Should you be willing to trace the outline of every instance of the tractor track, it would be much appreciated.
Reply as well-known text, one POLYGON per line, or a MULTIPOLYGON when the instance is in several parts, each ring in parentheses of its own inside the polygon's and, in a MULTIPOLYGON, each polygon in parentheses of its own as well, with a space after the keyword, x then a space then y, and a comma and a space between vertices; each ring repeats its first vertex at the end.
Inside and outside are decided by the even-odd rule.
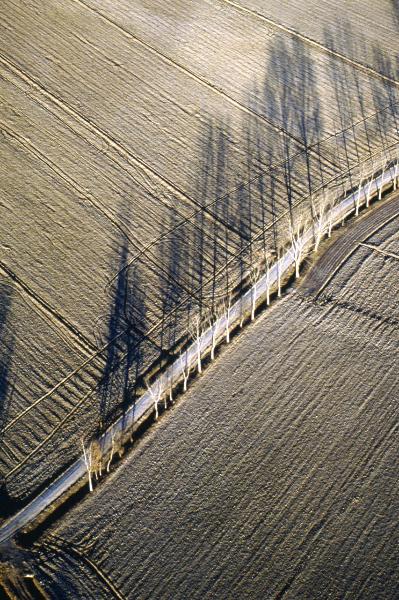
POLYGON ((347 233, 336 240, 325 252, 320 258, 304 280, 300 287, 300 294, 306 297, 313 296, 317 299, 346 262, 347 262, 357 249, 373 235, 395 218, 399 217, 399 191, 398 191, 382 204, 377 206, 374 211, 366 214, 349 228, 347 233))
POLYGON ((311 38, 302 34, 291 28, 283 25, 269 18, 254 10, 247 8, 232 0, 219 0, 222 2, 233 7, 243 13, 247 13, 271 26, 284 32, 295 38, 299 39, 308 45, 316 48, 320 51, 337 59, 367 74, 392 84, 398 87, 399 85, 399 81, 393 78, 383 74, 376 70, 350 58, 343 54, 334 50, 333 50, 311 38))

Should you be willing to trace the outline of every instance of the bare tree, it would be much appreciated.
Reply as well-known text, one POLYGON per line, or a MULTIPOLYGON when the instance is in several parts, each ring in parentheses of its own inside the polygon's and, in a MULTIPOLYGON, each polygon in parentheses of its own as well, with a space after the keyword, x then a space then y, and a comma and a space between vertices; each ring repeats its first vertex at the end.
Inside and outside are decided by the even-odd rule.
POLYGON ((318 198, 317 204, 312 201, 313 216, 314 224, 314 251, 317 252, 321 241, 326 232, 328 228, 327 207, 327 201, 323 192, 323 196, 318 198))
POLYGON ((305 244, 303 233, 305 229, 306 222, 302 215, 300 216, 297 221, 295 228, 291 222, 289 225, 289 230, 291 242, 291 248, 289 251, 294 261, 295 265, 295 275, 298 279, 300 272, 300 266, 301 262, 302 262, 305 244))
POLYGON ((219 322, 219 318, 216 318, 212 326, 212 337, 211 356, 211 360, 214 360, 215 354, 215 350, 217 342, 217 327, 219 322))
POLYGON ((334 199, 332 195, 330 195, 330 199, 328 199, 327 218, 327 234, 328 238, 331 238, 332 233, 332 229, 334 225, 334 199))
POLYGON ((155 414, 155 419, 158 420, 159 413, 158 410, 158 405, 161 399, 162 395, 161 378, 158 382, 157 390, 155 391, 154 392, 152 385, 151 387, 146 384, 148 390, 150 394, 152 400, 154 404, 155 414))
MULTIPOLYGON (((353 180, 349 177, 344 180, 343 187, 343 192, 342 197, 344 197, 345 198, 348 194, 350 182, 353 180)), ((347 216, 351 214, 351 210, 345 212, 342 216, 341 221, 342 228, 345 224, 345 219, 347 216)))
POLYGON ((279 247, 277 250, 277 276, 278 289, 277 294, 280 299, 281 295, 281 251, 279 247))
POLYGON ((367 187, 366 202, 366 208, 368 208, 370 203, 371 197, 371 191, 374 180, 372 175, 369 182, 367 187))
POLYGON ((169 398, 172 405, 174 403, 173 394, 173 373, 171 372, 169 376, 169 382, 168 380, 169 388, 169 398))
POLYGON ((380 185, 378 194, 378 198, 380 201, 382 197, 383 185, 384 176, 385 174, 386 162, 382 153, 381 154, 382 171, 380 179, 380 185))
POLYGON ((355 206, 355 216, 358 216, 360 207, 361 196, 362 188, 362 182, 363 178, 362 171, 362 167, 360 167, 359 182, 358 189, 356 197, 355 206))
POLYGON ((92 468, 92 463, 91 444, 87 450, 86 450, 83 438, 81 441, 82 445, 85 464, 88 475, 89 485, 89 489, 91 493, 93 491, 92 476, 91 478, 92 468))
POLYGON ((106 471, 109 472, 111 463, 113 458, 116 446, 115 442, 115 438, 116 434, 113 432, 112 431, 111 438, 111 448, 109 456, 106 467, 106 471))
POLYGON ((259 279, 260 273, 260 269, 259 265, 254 265, 251 267, 250 278, 252 285, 251 300, 252 298, 251 316, 251 320, 253 321, 255 317, 256 302, 257 296, 257 283, 259 279))
POLYGON ((201 323, 200 316, 196 315, 193 322, 192 335, 193 340, 196 342, 197 352, 197 365, 198 373, 200 374, 202 373, 201 354, 201 323))
POLYGON ((225 331, 226 343, 230 343, 230 316, 232 299, 231 294, 228 294, 227 298, 224 299, 224 303, 225 321, 225 331))
POLYGON ((161 390, 161 393, 160 400, 163 395, 164 407, 165 411, 167 408, 167 400, 168 394, 165 392, 168 390, 169 386, 169 381, 166 376, 165 374, 161 376, 160 376, 159 380, 158 391, 161 390))
POLYGON ((244 305, 241 296, 240 301, 240 321, 239 325, 241 329, 242 328, 244 323, 245 318, 245 314, 244 305))
POLYGON ((265 259, 266 279, 266 303, 268 307, 270 304, 270 265, 269 258, 267 255, 265 259))
POLYGON ((212 311, 210 311, 208 321, 212 334, 211 343, 211 355, 210 353, 211 360, 214 360, 216 343, 217 341, 216 334, 217 336, 217 327, 219 319, 217 314, 217 310, 216 312, 212 311))
POLYGON ((393 188, 395 191, 397 188, 398 170, 398 159, 397 157, 395 164, 394 171, 393 188))
POLYGON ((187 364, 187 353, 185 353, 186 360, 184 364, 183 362, 183 358, 181 354, 179 358, 182 371, 183 379, 183 391, 186 392, 187 390, 187 385, 189 374, 189 368, 187 364))

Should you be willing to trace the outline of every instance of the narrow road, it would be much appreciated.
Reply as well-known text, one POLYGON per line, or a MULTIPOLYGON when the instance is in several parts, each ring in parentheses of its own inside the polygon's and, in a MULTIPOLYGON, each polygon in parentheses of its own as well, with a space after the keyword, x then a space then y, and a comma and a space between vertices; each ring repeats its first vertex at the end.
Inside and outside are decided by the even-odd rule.
MULTIPOLYGON (((115 470, 109 482, 74 507, 52 527, 52 533, 76 545, 87 544, 89 560, 98 563, 124 598, 164 598, 200 600, 215 598, 293 600, 300 598, 346 598, 368 600, 397 598, 399 549, 397 465, 398 398, 399 388, 396 359, 397 328, 372 325, 366 313, 379 306, 388 311, 393 297, 384 286, 375 286, 380 260, 359 265, 355 254, 350 260, 363 292, 354 299, 357 310, 350 312, 339 306, 303 300, 299 288, 274 304, 226 348, 217 364, 212 365, 190 388, 184 398, 132 450, 122 468, 115 470)), ((68 557, 60 555, 47 582, 49 591, 67 589, 66 581, 76 584, 75 597, 84 597, 79 584, 81 565, 68 565, 68 557)), ((389 260, 385 264, 386 285, 397 283, 397 261, 389 260)), ((107 600, 108 590, 101 592, 94 584, 85 596, 107 600)), ((392 223, 382 230, 395 240, 392 223)), ((40 574, 51 568, 46 556, 40 574)))
MULTIPOLYGON (((125 433, 139 420, 156 406, 164 393, 168 392, 187 370, 195 368, 199 346, 202 354, 210 349, 214 339, 219 339, 224 336, 225 330, 235 323, 250 309, 254 294, 255 300, 260 300, 270 282, 275 283, 280 270, 281 276, 294 266, 293 252, 289 250, 282 256, 280 267, 276 262, 270 270, 269 278, 264 274, 254 287, 249 290, 233 304, 229 317, 224 316, 201 334, 200 338, 187 349, 180 361, 176 360, 152 385, 146 393, 142 395, 136 403, 104 433, 100 440, 104 457, 110 448, 115 435, 125 433)), ((349 229, 347 234, 338 239, 320 259, 302 288, 309 294, 320 292, 343 263, 357 247, 359 242, 363 242, 379 228, 397 215, 399 211, 399 192, 395 192, 391 198, 363 217, 356 226, 349 229)), ((85 458, 81 457, 29 504, 0 527, 0 543, 10 538, 33 521, 86 474, 85 458)), ((338 223, 350 210, 354 211, 354 200, 360 192, 356 191, 345 198, 331 210, 335 213, 334 222, 338 223)), ((382 186, 387 186, 391 180, 391 173, 388 169, 384 175, 380 175, 375 181, 375 192, 382 186)), ((312 243, 312 227, 302 234, 307 245, 312 243)), ((362 192, 364 204, 366 195, 364 185, 362 192)))

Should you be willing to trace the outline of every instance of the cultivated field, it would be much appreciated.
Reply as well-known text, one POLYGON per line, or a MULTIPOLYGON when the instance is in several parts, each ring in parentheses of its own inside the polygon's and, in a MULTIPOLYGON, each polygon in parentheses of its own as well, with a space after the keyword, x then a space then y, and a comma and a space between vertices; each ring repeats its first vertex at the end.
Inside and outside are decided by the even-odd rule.
POLYGON ((377 208, 329 247, 320 261, 335 267, 335 258, 350 237, 354 251, 319 294, 314 293, 317 262, 303 283, 244 332, 168 414, 145 436, 118 470, 40 539, 34 551, 34 571, 51 597, 105 598, 111 596, 126 598, 394 598, 399 583, 396 570, 398 558, 397 424, 399 316, 393 292, 399 275, 398 232, 399 216, 382 226, 377 208), (356 236, 363 229, 376 230, 367 240, 375 249, 357 245, 356 236))
MULTIPOLYGON (((309 3, 297 2, 283 13, 273 1, 265 21, 263 3, 220 0, 195 2, 76 0, 34 3, 3 0, 0 7, 1 130, 0 227, 1 355, 0 420, 2 499, 25 502, 79 455, 82 443, 120 413, 145 386, 144 376, 155 361, 167 360, 180 337, 186 334, 193 313, 210 314, 222 297, 239 284, 261 245, 274 252, 283 242, 289 213, 310 215, 312 208, 306 197, 341 173, 339 192, 343 192, 380 167, 397 137, 397 16, 391 3, 367 3, 367 18, 342 1, 333 16, 323 1, 311 4, 316 14, 309 25, 309 3), (358 173, 352 182, 347 170, 358 173)), ((1 502, 3 514, 16 505, 1 502)))

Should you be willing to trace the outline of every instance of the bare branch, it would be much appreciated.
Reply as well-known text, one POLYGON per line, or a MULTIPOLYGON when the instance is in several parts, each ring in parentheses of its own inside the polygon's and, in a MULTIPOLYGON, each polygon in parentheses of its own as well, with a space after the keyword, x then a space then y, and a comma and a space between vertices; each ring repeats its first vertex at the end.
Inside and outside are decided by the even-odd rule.
POLYGON ((201 354, 201 322, 200 317, 201 316, 197 315, 194 317, 193 324, 192 337, 195 342, 196 340, 197 350, 197 365, 198 373, 200 374, 202 373, 201 354))
POLYGON ((289 251, 294 261, 295 265, 295 275, 298 279, 300 272, 300 265, 302 261, 303 257, 304 248, 305 244, 303 234, 306 226, 306 222, 303 216, 300 215, 294 228, 291 222, 289 225, 289 230, 291 241, 291 247, 289 251))
POLYGON ((187 355, 185 352, 186 360, 185 364, 183 364, 183 358, 181 354, 179 358, 183 376, 183 391, 186 392, 187 390, 187 383, 189 375, 189 369, 187 363, 187 355))
POLYGON ((225 329, 226 343, 230 343, 230 317, 232 298, 231 294, 229 294, 224 300, 224 308, 226 316, 226 327, 225 329))
POLYGON ((259 265, 254 265, 251 267, 250 278, 252 285, 252 299, 251 316, 251 320, 253 321, 255 317, 256 301, 257 283, 259 279, 260 275, 260 269, 259 265))
POLYGON ((91 467, 92 463, 91 454, 91 446, 90 446, 88 451, 86 451, 85 445, 83 439, 81 441, 82 445, 85 464, 88 475, 89 485, 89 491, 92 492, 93 490, 92 480, 91 473, 91 467))

